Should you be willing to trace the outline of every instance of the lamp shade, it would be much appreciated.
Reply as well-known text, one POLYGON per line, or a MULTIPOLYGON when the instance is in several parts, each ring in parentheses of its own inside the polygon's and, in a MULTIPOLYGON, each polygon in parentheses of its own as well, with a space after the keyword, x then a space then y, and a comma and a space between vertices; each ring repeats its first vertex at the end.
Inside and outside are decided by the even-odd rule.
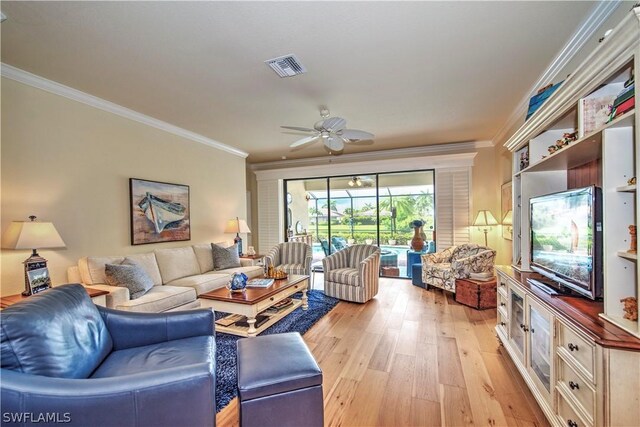
POLYGON ((489 210, 479 210, 473 224, 475 226, 493 226, 498 224, 495 218, 489 210))
POLYGON ((227 233, 249 233, 251 232, 245 220, 241 220, 237 218, 233 219, 229 219, 227 223, 224 232, 227 233))
POLYGON ((31 249, 54 248, 60 248, 67 247, 54 226, 51 222, 19 221, 13 221, 2 237, 2 248, 9 249, 31 249))
POLYGON ((503 219, 502 222, 503 225, 512 225, 513 223, 513 214, 512 210, 508 210, 503 219))

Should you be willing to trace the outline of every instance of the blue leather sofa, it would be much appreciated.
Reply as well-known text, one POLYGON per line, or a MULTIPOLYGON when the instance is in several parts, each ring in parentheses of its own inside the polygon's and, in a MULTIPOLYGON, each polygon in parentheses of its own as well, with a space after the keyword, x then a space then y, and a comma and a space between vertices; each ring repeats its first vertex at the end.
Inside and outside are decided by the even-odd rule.
POLYGON ((61 422, 74 426, 215 426, 215 346, 213 312, 209 310, 155 314, 121 312, 95 306, 81 285, 63 285, 33 296, 0 312, 1 388, 2 425, 51 425, 61 422))

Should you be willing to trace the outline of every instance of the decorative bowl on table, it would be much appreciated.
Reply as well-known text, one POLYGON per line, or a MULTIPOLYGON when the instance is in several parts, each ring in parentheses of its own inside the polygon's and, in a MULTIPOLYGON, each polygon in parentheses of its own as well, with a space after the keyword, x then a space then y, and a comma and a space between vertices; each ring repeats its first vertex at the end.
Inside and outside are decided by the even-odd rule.
POLYGON ((234 273, 230 281, 227 285, 227 288, 232 292, 244 292, 246 288, 247 284, 248 277, 243 273, 234 273))

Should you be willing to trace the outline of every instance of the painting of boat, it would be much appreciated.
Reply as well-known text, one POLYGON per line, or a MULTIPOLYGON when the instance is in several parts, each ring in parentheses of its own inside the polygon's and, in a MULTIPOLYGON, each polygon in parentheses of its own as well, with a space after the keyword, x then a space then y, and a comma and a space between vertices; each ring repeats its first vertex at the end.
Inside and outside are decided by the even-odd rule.
POLYGON ((133 245, 171 241, 190 240, 189 201, 189 187, 185 185, 143 180, 131 178, 130 183, 131 205, 131 236, 133 245))
POLYGON ((144 211, 145 215, 154 226, 156 233, 160 233, 166 228, 171 228, 184 218, 186 209, 182 204, 166 201, 147 192, 146 195, 139 204, 139 207, 144 211))

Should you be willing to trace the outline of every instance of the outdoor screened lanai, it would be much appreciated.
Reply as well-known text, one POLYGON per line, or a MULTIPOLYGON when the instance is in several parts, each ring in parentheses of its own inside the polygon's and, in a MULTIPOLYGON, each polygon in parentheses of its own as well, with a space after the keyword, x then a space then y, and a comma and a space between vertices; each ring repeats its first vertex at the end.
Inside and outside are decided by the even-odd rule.
POLYGON ((323 257, 353 244, 376 244, 382 249, 380 275, 394 277, 411 277, 411 264, 420 262, 420 253, 411 252, 411 240, 415 234, 414 221, 423 221, 422 232, 426 242, 424 251, 435 250, 435 175, 433 170, 382 173, 303 179, 284 180, 284 191, 286 195, 285 223, 287 240, 305 241, 313 246, 314 265, 319 265, 323 257))

